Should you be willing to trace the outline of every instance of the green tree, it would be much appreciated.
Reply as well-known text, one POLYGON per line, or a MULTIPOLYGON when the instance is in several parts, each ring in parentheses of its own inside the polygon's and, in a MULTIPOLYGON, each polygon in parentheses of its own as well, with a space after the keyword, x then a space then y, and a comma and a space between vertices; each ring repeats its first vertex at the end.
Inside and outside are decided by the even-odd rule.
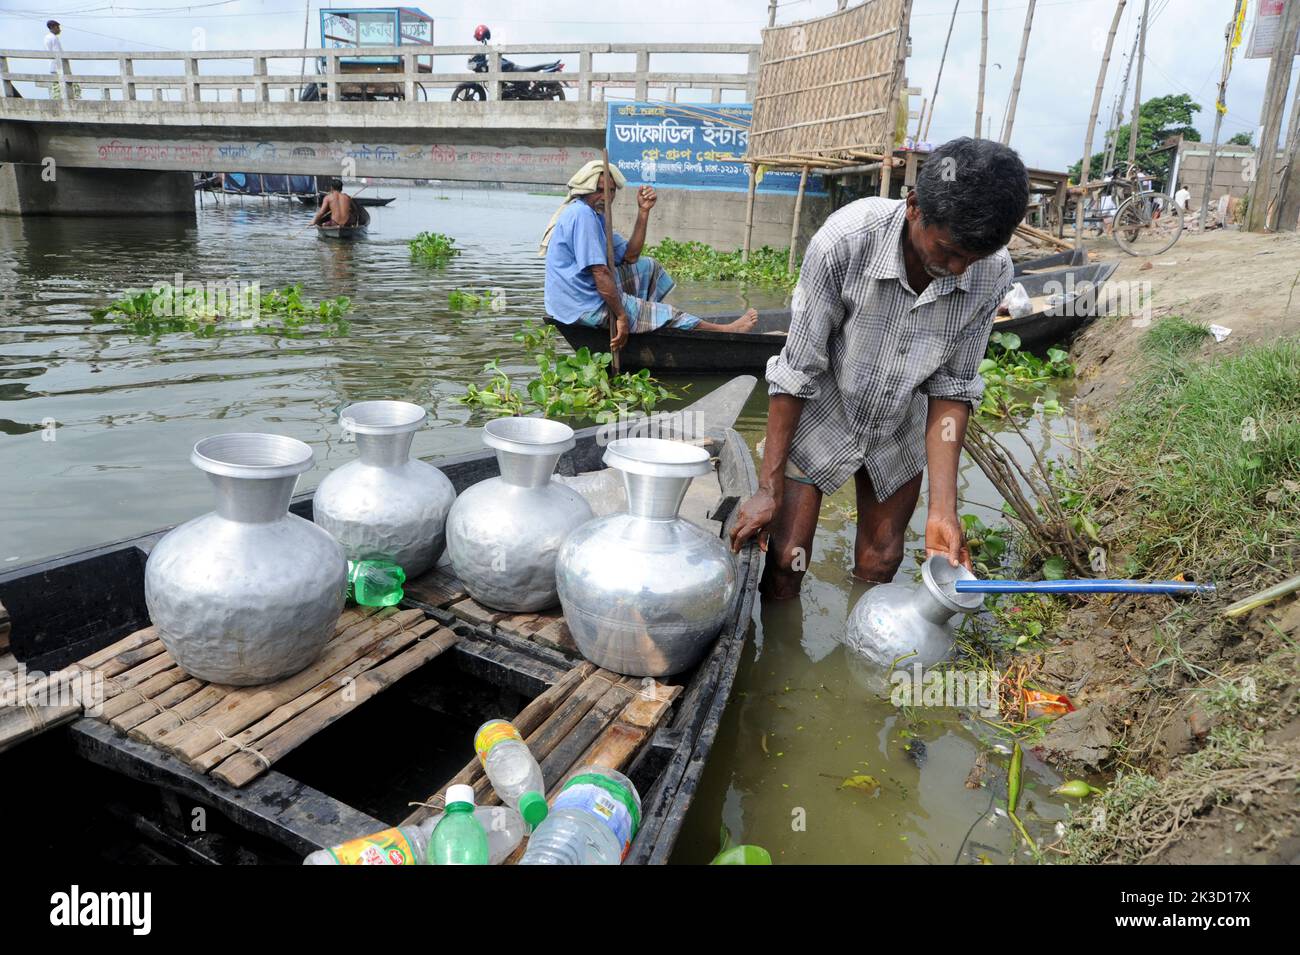
POLYGON ((1253 132, 1239 132, 1227 140, 1227 145, 1253 146, 1253 132))
MULTIPOLYGON (((1192 124, 1194 114, 1202 109, 1187 93, 1153 98, 1144 102, 1141 107, 1135 160, 1143 171, 1161 179, 1168 171, 1172 156, 1171 152, 1155 153, 1156 149, 1169 137, 1180 134, 1188 141, 1201 141, 1200 134, 1192 124)), ((1121 125, 1116 134, 1116 155, 1117 165, 1126 159, 1130 124, 1121 125)), ((1105 148, 1091 156, 1089 180, 1102 178, 1105 148)), ((1075 163, 1069 171, 1073 181, 1079 182, 1080 163, 1075 163)))

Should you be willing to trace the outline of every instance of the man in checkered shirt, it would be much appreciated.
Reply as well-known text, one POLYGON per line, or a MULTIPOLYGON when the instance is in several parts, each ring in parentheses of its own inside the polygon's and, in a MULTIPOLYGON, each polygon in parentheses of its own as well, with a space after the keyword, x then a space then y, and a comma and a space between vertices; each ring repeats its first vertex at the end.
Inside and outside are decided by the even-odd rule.
POLYGON ((797 596, 810 555, 822 498, 854 478, 858 505, 854 576, 867 581, 890 582, 902 563, 905 531, 918 500, 923 469, 930 469, 925 550, 970 566, 956 507, 958 463, 970 411, 980 403, 984 386, 979 371, 996 311, 1012 282, 1012 266, 1005 246, 1028 208, 1027 171, 1014 151, 993 141, 962 138, 943 145, 927 157, 906 200, 863 198, 834 213, 809 243, 793 300, 790 332, 782 352, 768 362, 769 414, 758 492, 742 504, 731 536, 734 550, 755 534, 768 554, 761 588, 764 596, 780 599, 797 596))

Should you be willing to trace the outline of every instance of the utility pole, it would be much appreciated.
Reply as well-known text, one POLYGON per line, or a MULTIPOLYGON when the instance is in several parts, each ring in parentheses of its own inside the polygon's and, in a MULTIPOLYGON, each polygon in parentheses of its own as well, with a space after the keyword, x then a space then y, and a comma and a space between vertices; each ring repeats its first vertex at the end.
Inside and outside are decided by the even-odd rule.
POLYGON ((1009 106, 1003 125, 1001 141, 1004 145, 1009 145, 1015 116, 1030 34, 1035 8, 1036 0, 1029 0, 1025 20, 1024 27, 1017 66, 1013 81, 1009 106))
POLYGON ((775 22, 777 10, 777 0, 769 0, 768 9, 768 27, 770 28, 775 26, 775 22))
POLYGON ((988 38, 988 0, 982 0, 982 19, 981 40, 977 103, 974 137, 979 139, 982 134, 988 38))
MULTIPOLYGON (((1090 164, 1094 129, 1097 119, 1103 89, 1114 41, 1126 0, 1117 0, 1115 11, 1105 46, 1091 107, 1091 114, 1086 128, 1083 155, 1080 171, 1080 186, 1084 185, 1090 177, 1090 164)), ((1082 248, 1085 209, 1087 193, 1081 190, 1076 203, 1076 227, 1075 248, 1082 248)))
POLYGON ((1283 18, 1271 59, 1261 117, 1263 129, 1258 149, 1254 183, 1252 187, 1247 215, 1247 227, 1249 231, 1262 231, 1267 228, 1267 215, 1281 124, 1300 24, 1300 0, 1294 0, 1283 7, 1283 18))
POLYGON ((1149 19, 1149 0, 1143 0, 1143 15, 1140 24, 1135 88, 1128 149, 1128 162, 1131 166, 1135 163, 1137 142, 1140 122, 1140 110, 1143 64, 1145 53, 1145 44, 1149 19))
POLYGON ((1232 64, 1233 53, 1237 40, 1237 28, 1245 0, 1236 0, 1232 18, 1228 24, 1225 37, 1225 49, 1217 98, 1215 122, 1205 182, 1198 217, 1199 228, 1204 231, 1208 208, 1212 198, 1214 177, 1223 116, 1226 111, 1226 88, 1232 64))
POLYGON ((1131 52, 1125 70, 1120 93, 1113 110, 1111 122, 1108 129, 1106 154, 1103 161, 1103 172, 1113 168, 1118 144, 1118 132, 1125 106, 1133 62, 1136 57, 1139 32, 1135 30, 1131 52))
POLYGON ((956 17, 961 0, 955 0, 948 30, 936 78, 935 84, 930 101, 929 111, 925 119, 925 126, 918 138, 924 141, 928 136, 928 132, 933 115, 943 71, 956 17))

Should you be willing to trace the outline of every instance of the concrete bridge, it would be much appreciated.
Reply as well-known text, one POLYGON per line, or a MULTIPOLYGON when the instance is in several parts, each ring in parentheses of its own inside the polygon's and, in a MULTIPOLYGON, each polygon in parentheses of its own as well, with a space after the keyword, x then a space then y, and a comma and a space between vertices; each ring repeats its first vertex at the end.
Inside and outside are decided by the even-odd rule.
POLYGON ((0 212, 27 214, 193 211, 190 172, 261 172, 562 185, 577 165, 598 155, 604 141, 606 102, 623 99, 704 102, 752 102, 759 48, 754 44, 583 44, 566 47, 532 45, 365 48, 364 54, 395 60, 366 73, 340 70, 339 58, 356 52, 339 48, 168 53, 71 52, 60 56, 61 72, 49 73, 50 55, 37 51, 0 50, 0 203, 0 212), (563 101, 502 100, 502 84, 540 77, 563 84, 563 101), (553 75, 501 71, 502 56, 523 65, 557 57, 578 66, 553 75), (489 72, 438 72, 446 61, 487 52, 489 72), (480 83, 487 93, 486 102, 449 101, 453 87, 468 82, 480 83), (735 73, 704 69, 652 69, 662 61, 739 65, 735 73), (635 62, 632 70, 594 69, 609 59, 635 62), (320 99, 303 102, 301 92, 313 83, 320 99))

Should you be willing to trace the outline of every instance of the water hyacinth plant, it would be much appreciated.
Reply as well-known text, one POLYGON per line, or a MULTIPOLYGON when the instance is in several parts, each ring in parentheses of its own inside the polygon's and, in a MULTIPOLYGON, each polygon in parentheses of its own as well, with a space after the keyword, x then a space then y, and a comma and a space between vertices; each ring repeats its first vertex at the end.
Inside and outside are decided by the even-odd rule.
POLYGON ((679 279, 733 281, 748 285, 793 289, 798 279, 798 267, 793 272, 787 269, 789 250, 764 247, 750 252, 748 261, 744 261, 741 251, 724 252, 698 241, 682 242, 667 238, 645 249, 645 254, 651 256, 679 279))
POLYGON ((451 259, 461 254, 462 250, 456 247, 454 238, 440 233, 423 231, 408 243, 412 258, 431 265, 440 266, 447 264, 451 259))
POLYGON ((448 297, 449 308, 461 311, 476 311, 482 309, 488 309, 494 311, 503 311, 505 306, 505 295, 502 289, 490 288, 477 291, 458 288, 450 291, 448 297))
MULTIPOLYGON (((1049 382, 1074 376, 1074 369, 1067 352, 1059 348, 1049 348, 1044 359, 1022 349, 1020 337, 1011 332, 995 332, 991 335, 986 356, 979 366, 979 372, 985 383, 984 395, 977 413, 986 418, 1004 418, 1010 415, 1020 416, 1030 411, 1041 396, 1046 394, 1049 382)), ((1041 399, 1042 410, 1048 415, 1060 415, 1064 410, 1055 398, 1041 399)))
POLYGON ((585 347, 573 355, 557 355, 554 327, 529 322, 513 338, 521 343, 538 370, 538 375, 517 389, 495 358, 483 368, 491 377, 486 386, 468 385, 465 394, 456 400, 494 416, 541 414, 551 418, 566 418, 603 423, 634 412, 651 412, 664 400, 675 397, 644 369, 639 372, 610 375, 612 356, 607 353, 592 353, 585 347))
POLYGON ((323 327, 331 335, 345 335, 348 329, 345 317, 352 309, 351 300, 343 295, 313 303, 303 298, 301 285, 296 284, 262 294, 259 284, 229 282, 171 284, 158 283, 148 290, 127 290, 116 300, 91 312, 94 323, 111 323, 134 334, 154 337, 169 332, 189 332, 202 337, 248 332, 298 337, 308 327, 323 327))

